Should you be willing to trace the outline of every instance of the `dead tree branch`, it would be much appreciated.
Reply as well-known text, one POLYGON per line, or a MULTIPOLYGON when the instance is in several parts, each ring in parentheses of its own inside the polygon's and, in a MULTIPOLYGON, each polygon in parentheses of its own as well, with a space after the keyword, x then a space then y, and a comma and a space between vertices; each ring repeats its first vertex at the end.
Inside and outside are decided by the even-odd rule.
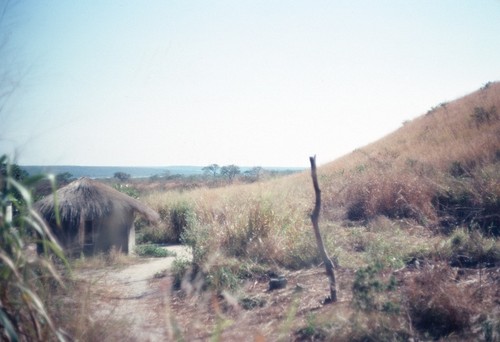
POLYGON ((337 293, 335 276, 334 269, 334 265, 326 252, 323 241, 318 224, 321 206, 321 191, 319 187, 316 170, 316 156, 313 157, 310 157, 311 170, 311 174, 313 182, 315 193, 315 206, 311 215, 311 219, 316 239, 319 252, 321 256, 326 269, 326 273, 329 279, 330 287, 330 297, 325 300, 325 303, 331 303, 337 301, 337 293))

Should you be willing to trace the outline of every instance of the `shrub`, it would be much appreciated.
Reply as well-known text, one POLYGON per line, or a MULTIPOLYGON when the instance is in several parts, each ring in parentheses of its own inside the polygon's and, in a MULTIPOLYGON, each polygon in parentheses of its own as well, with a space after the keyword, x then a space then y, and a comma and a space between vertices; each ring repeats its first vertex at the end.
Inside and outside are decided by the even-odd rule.
POLYGON ((479 230, 472 230, 469 232, 464 229, 459 229, 452 234, 446 242, 440 252, 444 258, 449 261, 450 265, 456 267, 491 267, 500 263, 500 243, 497 239, 484 237, 479 230))
POLYGON ((449 172, 452 176, 457 178, 465 176, 469 174, 469 167, 465 166, 462 162, 458 161, 453 161, 455 162, 452 162, 449 172))
POLYGON ((181 242, 192 248, 193 258, 193 264, 197 265, 201 265, 207 260, 210 253, 214 253, 218 250, 219 246, 210 233, 212 229, 206 226, 198 224, 183 232, 181 236, 181 242))
POLYGON ((359 310, 370 311, 376 310, 391 313, 397 313, 399 310, 399 303, 393 301, 389 293, 396 289, 396 280, 392 275, 388 280, 384 279, 382 271, 383 267, 380 263, 374 265, 370 265, 357 271, 356 272, 354 281, 352 286, 353 298, 352 303, 353 307, 359 310))
POLYGON ((192 226, 196 225, 196 214, 191 204, 186 201, 178 201, 161 208, 158 211, 165 227, 165 236, 166 242, 180 243, 181 241, 182 234, 192 226))
POLYGON ((270 253, 268 242, 272 231, 277 229, 281 219, 276 212, 274 206, 271 202, 264 199, 250 200, 246 207, 236 224, 231 227, 227 231, 227 237, 222 246, 228 255, 238 257, 247 257, 255 260, 267 261, 270 253))
POLYGON ((252 277, 252 267, 245 267, 245 263, 243 263, 239 260, 234 258, 229 258, 222 255, 215 255, 205 264, 197 278, 202 280, 204 288, 215 291, 219 293, 225 290, 236 291, 246 279, 252 277))
POLYGON ((154 226, 153 227, 147 226, 140 228, 136 234, 136 244, 165 244, 171 241, 167 232, 167 228, 163 225, 158 227, 154 226))
POLYGON ((138 199, 139 197, 139 191, 135 188, 131 186, 128 184, 123 184, 117 183, 113 185, 113 188, 133 198, 138 199))
POLYGON ((235 291, 248 279, 260 279, 268 276, 268 269, 262 265, 258 264, 243 262, 237 259, 228 257, 218 253, 212 253, 209 257, 203 264, 196 264, 185 259, 175 259, 172 266, 172 273, 174 277, 173 289, 177 290, 182 289, 189 291, 196 291, 200 292, 209 290, 221 293, 226 290, 235 291))
POLYGON ((216 198, 205 199, 196 201, 196 213, 188 228, 182 234, 182 241, 193 248, 193 260, 195 264, 202 264, 207 261, 211 254, 220 252, 229 257, 235 257, 252 262, 273 263, 283 266, 294 262, 291 256, 302 253, 296 247, 303 242, 302 232, 306 230, 312 236, 311 232, 309 227, 303 228, 303 214, 289 207, 288 203, 277 198, 273 201, 265 194, 259 194, 245 193, 244 197, 241 192, 234 191, 230 194, 216 198))
POLYGON ((160 257, 165 257, 173 256, 177 255, 173 252, 168 251, 168 250, 157 245, 153 245, 149 244, 151 245, 140 245, 136 246, 135 251, 139 256, 160 257))
POLYGON ((452 276, 452 272, 450 268, 446 266, 432 269, 428 269, 418 274, 412 278, 405 288, 405 295, 410 316, 415 328, 427 339, 431 338, 436 340, 452 334, 462 334, 470 330, 473 316, 476 314, 477 303, 472 302, 473 298, 472 293, 473 290, 467 287, 460 287, 449 280, 452 276))
MULTIPOLYGON (((489 166, 466 171, 467 177, 452 177, 446 178, 442 187, 435 195, 432 201, 439 217, 440 224, 448 230, 452 230, 455 226, 467 226, 479 229, 484 233, 495 235, 500 235, 500 217, 497 212, 500 212, 500 189, 498 186, 498 177, 500 170, 500 164, 498 162, 489 166)), ((458 165, 451 169, 457 171, 458 165)), ((456 161, 453 165, 457 165, 456 161)))
POLYGON ((488 109, 486 109, 483 107, 475 107, 472 115, 471 116, 476 125, 478 129, 481 125, 489 123, 493 120, 498 120, 498 116, 497 111, 495 106, 493 106, 488 109))
POLYGON ((425 180, 409 173, 401 173, 397 175, 390 172, 376 172, 372 171, 358 177, 346 190, 344 194, 346 205, 346 213, 347 219, 355 221, 372 219, 380 214, 393 219, 411 218, 421 222, 434 218, 434 211, 430 203, 432 196, 432 190, 425 180))
POLYGON ((235 270, 234 266, 228 264, 226 265, 215 265, 211 267, 209 272, 204 276, 207 287, 211 289, 219 292, 225 289, 235 291, 240 285, 240 278, 237 271, 235 270))
POLYGON ((238 302, 243 309, 246 310, 252 310, 256 308, 260 308, 265 306, 266 302, 266 300, 265 299, 260 297, 255 296, 253 297, 244 297, 239 299, 238 302))
POLYGON ((486 90, 492 85, 492 81, 491 83, 490 81, 486 83, 482 86, 484 87, 481 87, 481 90, 486 90))
POLYGON ((325 328, 320 327, 316 321, 315 315, 309 314, 306 318, 306 326, 299 329, 294 332, 295 337, 300 341, 325 341, 329 339, 329 332, 324 329, 325 328))
POLYGON ((182 258, 177 258, 172 262, 171 272, 173 276, 173 283, 172 288, 175 290, 180 290, 181 288, 182 281, 189 275, 189 272, 192 268, 192 264, 189 260, 182 258))

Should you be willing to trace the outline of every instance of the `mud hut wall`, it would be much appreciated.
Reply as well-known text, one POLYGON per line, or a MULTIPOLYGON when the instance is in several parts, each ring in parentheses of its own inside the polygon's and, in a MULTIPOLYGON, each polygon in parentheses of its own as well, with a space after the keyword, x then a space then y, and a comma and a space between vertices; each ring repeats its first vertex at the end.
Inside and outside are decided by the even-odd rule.
POLYGON ((85 219, 82 211, 80 214, 79 222, 78 227, 78 234, 77 238, 78 243, 82 246, 84 245, 85 237, 85 219))
POLYGON ((94 246, 96 252, 108 252, 113 248, 124 253, 129 253, 129 237, 130 227, 133 226, 134 219, 134 215, 132 211, 120 210, 115 210, 112 214, 100 221, 94 228, 96 235, 94 246))
POLYGON ((113 247, 117 250, 126 253, 133 250, 134 246, 129 246, 130 241, 135 243, 134 214, 131 211, 121 210, 116 210, 105 218, 88 220, 81 214, 79 222, 62 222, 62 227, 58 227, 55 222, 51 222, 52 231, 65 250, 71 255, 77 255, 82 252, 87 255, 96 254, 102 252, 109 252, 113 247), (130 237, 132 233, 132 241, 130 237))
POLYGON ((127 253, 132 253, 135 249, 136 241, 135 230, 135 226, 134 221, 132 218, 132 222, 129 227, 128 234, 128 244, 127 253))

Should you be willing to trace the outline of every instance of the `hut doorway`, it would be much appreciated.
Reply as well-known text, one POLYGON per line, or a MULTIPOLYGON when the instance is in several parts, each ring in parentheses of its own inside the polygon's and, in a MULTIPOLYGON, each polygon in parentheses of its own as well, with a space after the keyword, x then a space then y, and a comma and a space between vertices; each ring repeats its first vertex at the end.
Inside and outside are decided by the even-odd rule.
POLYGON ((80 232, 82 236, 81 243, 82 243, 81 247, 83 251, 85 254, 89 254, 94 252, 95 234, 94 232, 95 222, 91 220, 84 220, 82 225, 81 226, 81 232, 80 232))
POLYGON ((95 243, 94 242, 93 221, 89 220, 86 220, 84 226, 84 245, 92 245, 95 243))

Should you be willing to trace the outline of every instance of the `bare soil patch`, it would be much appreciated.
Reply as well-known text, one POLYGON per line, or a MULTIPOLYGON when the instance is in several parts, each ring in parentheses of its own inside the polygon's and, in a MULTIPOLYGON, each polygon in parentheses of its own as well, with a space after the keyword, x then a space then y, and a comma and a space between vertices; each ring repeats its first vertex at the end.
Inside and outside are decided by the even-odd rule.
POLYGON ((167 298, 170 294, 170 286, 165 282, 159 285, 154 279, 165 274, 170 268, 174 260, 179 257, 190 258, 190 250, 183 246, 168 246, 168 250, 176 253, 177 257, 153 258, 142 258, 137 263, 118 270, 108 267, 103 269, 82 271, 76 274, 77 278, 81 279, 90 283, 91 297, 96 299, 91 303, 93 319, 98 320, 107 320, 111 319, 124 323, 119 325, 123 330, 120 335, 120 339, 131 341, 162 341, 167 340, 168 332, 166 321, 167 298))
MULTIPOLYGON (((324 301, 329 294, 329 286, 324 267, 317 267, 310 269, 291 272, 286 273, 287 285, 284 289, 269 290, 269 279, 249 280, 237 294, 208 292, 187 294, 183 290, 172 293, 169 312, 173 315, 169 318, 174 338, 180 338, 187 341, 205 341, 211 339, 225 341, 271 341, 284 340, 288 341, 297 339, 295 332, 297 328, 305 325, 309 315, 319 313, 335 305, 341 312, 350 302, 352 271, 345 269, 337 269, 341 281, 339 285, 341 296, 337 303, 324 305, 324 301)), ((169 279, 159 279, 154 282, 157 287, 162 288, 169 285, 169 279)))
MULTIPOLYGON (((181 290, 172 292, 172 278, 168 272, 176 257, 141 259, 138 263, 119 269, 108 268, 78 272, 77 278, 90 282, 93 299, 91 312, 94 320, 107 320, 111 318, 121 322, 120 340, 135 341, 168 341, 172 340, 205 341, 218 336, 221 340, 240 340, 247 341, 262 340, 293 339, 293 329, 304 322, 308 314, 323 310, 323 301, 329 294, 328 281, 323 267, 286 273, 287 288, 269 291, 269 279, 249 280, 236 294, 226 293, 201 292, 181 290)), ((341 307, 346 305, 350 299, 346 295, 350 286, 348 279, 352 279, 351 270, 339 269, 341 301, 333 305, 341 307)), ((177 253, 177 257, 189 258, 189 249, 182 246, 171 246, 167 248, 177 253)))
MULTIPOLYGON (((131 341, 316 341, 329 340, 332 335, 339 336, 339 340, 347 340, 356 335, 357 331, 349 331, 354 311, 352 304, 352 286, 356 270, 340 267, 336 269, 339 299, 337 303, 323 304, 329 293, 329 285, 323 265, 304 270, 284 272, 288 284, 284 289, 269 290, 269 278, 250 279, 235 293, 196 290, 196 284, 191 283, 176 291, 172 290, 173 279, 168 271, 176 257, 147 259, 121 269, 102 269, 83 272, 78 275, 93 283, 92 292, 96 299, 92 304, 93 319, 107 320, 111 317, 122 322, 118 340, 131 341)), ((499 268, 477 269, 454 268, 445 263, 425 262, 418 267, 410 265, 398 270, 388 272, 397 278, 400 295, 419 294, 420 289, 431 296, 439 289, 455 291, 457 295, 473 292, 476 301, 496 312, 498 308, 499 293, 497 286, 499 279, 499 268), (426 284, 420 283, 423 278, 426 284), (432 284, 425 285, 433 280, 432 284)), ((180 246, 168 248, 180 256, 189 257, 189 249, 180 246)), ((475 321, 478 317, 473 309, 471 316, 475 321)))

